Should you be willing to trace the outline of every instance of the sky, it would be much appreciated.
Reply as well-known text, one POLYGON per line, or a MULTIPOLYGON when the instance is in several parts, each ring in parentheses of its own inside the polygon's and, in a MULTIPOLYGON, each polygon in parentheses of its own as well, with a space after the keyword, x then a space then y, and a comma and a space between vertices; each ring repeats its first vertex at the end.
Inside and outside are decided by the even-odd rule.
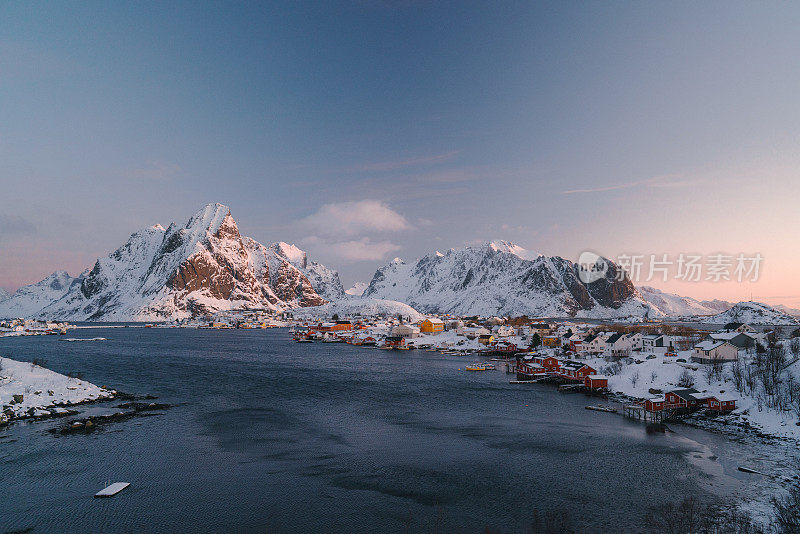
POLYGON ((207 202, 228 204, 243 234, 262 242, 295 242, 314 259, 340 271, 344 284, 369 280, 376 269, 396 256, 409 260, 434 251, 503 238, 540 253, 576 260, 587 249, 614 259, 622 255, 762 255, 758 282, 680 281, 670 277, 638 282, 700 299, 757 300, 800 307, 798 227, 800 223, 800 4, 765 2, 441 2, 376 0, 343 2, 8 2, 0 4, 0 287, 13 290, 63 268, 75 276, 123 243, 133 231, 155 224, 183 223, 207 202))

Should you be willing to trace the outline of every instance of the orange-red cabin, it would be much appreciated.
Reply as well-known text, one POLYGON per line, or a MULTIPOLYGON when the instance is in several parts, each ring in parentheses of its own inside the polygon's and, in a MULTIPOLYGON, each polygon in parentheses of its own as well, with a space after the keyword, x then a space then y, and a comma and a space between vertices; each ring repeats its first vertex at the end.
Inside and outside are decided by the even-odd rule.
POLYGON ((608 378, 603 375, 588 375, 584 377, 584 386, 591 389, 608 389, 608 378))
POLYGON ((647 399, 644 404, 646 410, 650 412, 655 412, 664 410, 665 400, 664 398, 653 398, 651 399, 647 399))
POLYGON ((732 411, 736 409, 736 403, 735 399, 725 398, 721 400, 716 397, 712 396, 706 399, 706 404, 708 409, 714 411, 724 412, 728 412, 732 411))

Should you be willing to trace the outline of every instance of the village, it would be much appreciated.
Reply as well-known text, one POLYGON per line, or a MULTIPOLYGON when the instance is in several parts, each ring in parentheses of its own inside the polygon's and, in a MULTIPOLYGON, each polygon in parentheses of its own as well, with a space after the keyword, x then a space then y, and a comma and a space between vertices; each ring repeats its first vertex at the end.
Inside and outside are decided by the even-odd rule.
MULTIPOLYGON (((476 360, 464 366, 464 371, 489 371, 501 368, 514 375, 511 384, 555 384, 561 392, 580 392, 621 402, 622 415, 650 423, 661 423, 699 414, 709 419, 736 414, 743 423, 776 435, 797 437, 800 411, 800 383, 796 377, 800 352, 800 331, 789 332, 787 336, 767 326, 733 322, 713 331, 700 328, 662 324, 625 325, 585 323, 573 320, 549 321, 526 318, 430 317, 415 322, 405 321, 401 318, 341 319, 296 321, 292 328, 294 341, 302 343, 343 343, 386 350, 434 352, 476 360)), ((617 408, 608 404, 587 408, 615 412, 617 408)))
POLYGON ((0 337, 9 336, 51 335, 65 335, 70 325, 66 322, 60 322, 41 320, 17 318, 0 321, 0 337))

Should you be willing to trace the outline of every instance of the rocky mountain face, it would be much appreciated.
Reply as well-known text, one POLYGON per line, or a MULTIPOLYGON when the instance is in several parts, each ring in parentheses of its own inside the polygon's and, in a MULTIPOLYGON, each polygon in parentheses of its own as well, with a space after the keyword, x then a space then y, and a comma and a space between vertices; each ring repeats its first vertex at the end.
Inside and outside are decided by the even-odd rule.
POLYGON ((9 292, 2 288, 0 288, 0 302, 10 297, 11 295, 9 292))
POLYGON ((344 298, 345 292, 337 272, 316 262, 309 262, 306 253, 294 245, 283 242, 273 243, 269 248, 273 252, 274 257, 286 261, 300 271, 311 283, 318 294, 330 301, 344 298))
POLYGON ((660 312, 645 302, 630 280, 614 280, 619 268, 610 261, 606 276, 592 283, 585 283, 580 279, 578 265, 566 259, 533 254, 512 243, 504 242, 491 242, 478 247, 452 249, 445 254, 438 252, 427 255, 413 263, 405 263, 399 258, 377 271, 363 294, 363 298, 380 298, 404 302, 421 311, 470 315, 527 315, 532 316, 629 317, 660 316, 660 312))
MULTIPOLYGON (((305 253, 290 245, 279 243, 266 247, 252 239, 241 236, 228 207, 220 204, 209 204, 197 213, 183 226, 172 224, 166 230, 159 224, 133 234, 125 244, 105 258, 99 258, 92 268, 68 284, 69 288, 36 310, 30 308, 22 315, 74 320, 152 320, 182 318, 227 309, 267 309, 274 310, 326 304, 326 300, 315 288, 309 276, 326 281, 325 291, 333 294, 342 289, 337 274, 318 264, 306 265, 305 253)), ((9 302, 16 300, 16 296, 0 303, 0 316, 8 316, 9 302)))

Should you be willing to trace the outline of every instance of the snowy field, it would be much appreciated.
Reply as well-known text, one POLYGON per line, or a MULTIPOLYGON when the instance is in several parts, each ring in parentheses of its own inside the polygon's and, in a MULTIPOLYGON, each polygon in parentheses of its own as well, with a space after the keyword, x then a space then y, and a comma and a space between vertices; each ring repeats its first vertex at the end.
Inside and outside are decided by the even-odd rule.
POLYGON ((0 357, 0 406, 4 414, 11 419, 27 417, 38 417, 51 415, 64 410, 60 405, 75 404, 114 397, 115 391, 105 389, 80 379, 63 375, 31 363, 0 357))

